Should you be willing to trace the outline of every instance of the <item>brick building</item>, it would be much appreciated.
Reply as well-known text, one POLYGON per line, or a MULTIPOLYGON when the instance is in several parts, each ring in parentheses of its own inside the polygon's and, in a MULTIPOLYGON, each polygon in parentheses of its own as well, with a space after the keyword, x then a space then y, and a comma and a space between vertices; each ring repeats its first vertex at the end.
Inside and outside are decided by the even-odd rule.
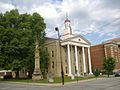
POLYGON ((104 57, 109 57, 110 56, 114 58, 115 58, 116 61, 115 66, 115 70, 116 70, 120 69, 120 38, 116 38, 114 39, 108 40, 104 42, 101 44, 96 45, 92 46, 91 45, 90 51, 91 49, 91 56, 92 68, 95 69, 102 69, 103 61, 104 57))

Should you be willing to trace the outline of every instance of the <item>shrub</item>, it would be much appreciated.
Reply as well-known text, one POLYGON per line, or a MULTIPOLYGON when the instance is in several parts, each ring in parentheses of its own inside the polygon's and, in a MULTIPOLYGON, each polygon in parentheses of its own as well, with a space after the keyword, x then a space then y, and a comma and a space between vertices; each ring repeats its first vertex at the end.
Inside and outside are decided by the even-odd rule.
POLYGON ((95 69, 93 73, 95 75, 96 79, 97 79, 97 78, 100 74, 100 73, 99 69, 95 69))
POLYGON ((6 75, 5 74, 4 79, 12 79, 12 75, 6 75))

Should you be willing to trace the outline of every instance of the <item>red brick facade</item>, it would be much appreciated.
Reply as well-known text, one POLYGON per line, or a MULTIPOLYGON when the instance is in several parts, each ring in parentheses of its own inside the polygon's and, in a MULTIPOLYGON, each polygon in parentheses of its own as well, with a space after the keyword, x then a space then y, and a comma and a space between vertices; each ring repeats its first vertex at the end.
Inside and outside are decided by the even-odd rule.
POLYGON ((91 56, 92 68, 95 69, 102 69, 103 61, 104 57, 109 57, 110 56, 114 58, 115 58, 116 61, 115 66, 116 64, 115 69, 120 69, 120 38, 118 38, 116 39, 109 40, 105 42, 102 44, 91 46, 90 51, 91 49, 91 56))
POLYGON ((103 59, 105 56, 104 49, 104 45, 100 44, 101 45, 97 45, 93 46, 90 48, 91 52, 91 60, 93 69, 102 69, 103 59))

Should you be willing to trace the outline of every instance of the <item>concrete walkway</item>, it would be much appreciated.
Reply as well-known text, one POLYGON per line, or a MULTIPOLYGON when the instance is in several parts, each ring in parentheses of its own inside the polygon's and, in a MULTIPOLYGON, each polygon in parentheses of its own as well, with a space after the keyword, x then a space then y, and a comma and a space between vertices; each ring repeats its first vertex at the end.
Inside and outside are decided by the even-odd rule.
MULTIPOLYGON (((6 81, 2 81, 4 82, 12 84, 22 84, 31 85, 35 85, 48 86, 63 86, 62 83, 32 83, 28 81, 29 82, 18 82, 6 81)), ((92 78, 93 79, 81 80, 77 81, 65 82, 64 85, 68 85, 75 84, 81 82, 85 82, 95 80, 96 78, 92 78)), ((97 77, 98 81, 100 79, 105 79, 103 78, 98 78, 97 77)))

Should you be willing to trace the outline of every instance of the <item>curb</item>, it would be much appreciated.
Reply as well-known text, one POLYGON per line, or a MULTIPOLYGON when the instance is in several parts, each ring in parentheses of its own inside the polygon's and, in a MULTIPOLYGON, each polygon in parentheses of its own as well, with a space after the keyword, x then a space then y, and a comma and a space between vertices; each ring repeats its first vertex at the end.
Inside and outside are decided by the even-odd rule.
MULTIPOLYGON (((82 80, 69 82, 65 82, 65 84, 63 85, 60 83, 54 83, 50 84, 46 83, 36 83, 22 82, 17 82, 5 81, 6 83, 13 84, 18 84, 29 85, 42 86, 63 86, 67 85, 76 84, 81 82, 85 82, 93 80, 96 80, 96 78, 93 78, 92 79, 82 80)), ((97 78, 98 79, 106 79, 104 78, 97 78)))

